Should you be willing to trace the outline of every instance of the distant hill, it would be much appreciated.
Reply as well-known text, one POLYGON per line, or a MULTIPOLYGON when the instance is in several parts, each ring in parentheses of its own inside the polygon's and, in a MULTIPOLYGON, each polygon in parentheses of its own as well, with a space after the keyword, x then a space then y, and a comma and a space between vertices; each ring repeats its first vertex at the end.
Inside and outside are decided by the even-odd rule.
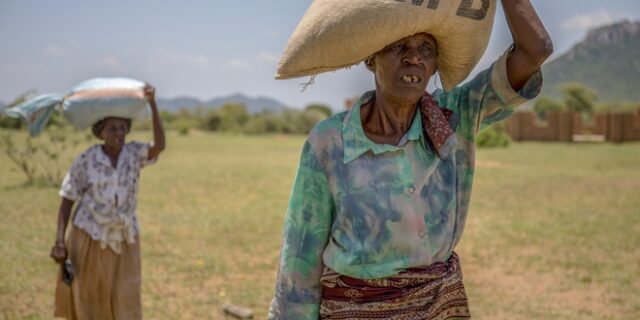
POLYGON ((260 97, 252 98, 239 93, 237 93, 226 97, 216 98, 211 100, 207 102, 207 105, 218 107, 228 103, 236 103, 245 105, 250 113, 254 113, 259 112, 266 110, 274 112, 279 112, 286 108, 284 104, 278 101, 271 98, 265 97, 260 97))
POLYGON ((174 112, 183 109, 191 109, 204 105, 201 101, 195 98, 190 97, 186 97, 182 96, 184 97, 180 97, 169 99, 157 98, 157 103, 158 107, 162 110, 166 110, 174 112))
POLYGON ((161 99, 159 98, 157 102, 160 109, 175 112, 181 109, 193 110, 197 108, 215 109, 230 103, 242 104, 246 106, 248 112, 253 113, 261 112, 266 110, 274 112, 279 112, 285 109, 286 105, 274 99, 266 97, 258 97, 254 98, 238 93, 231 95, 212 99, 208 101, 204 101, 191 97, 180 97, 172 99, 161 99))
POLYGON ((560 93, 557 87, 563 83, 578 82, 588 85, 597 91, 600 102, 623 101, 640 101, 640 22, 623 21, 615 24, 598 28, 590 31, 585 39, 566 53, 543 67, 544 78, 543 95, 559 97, 560 93))

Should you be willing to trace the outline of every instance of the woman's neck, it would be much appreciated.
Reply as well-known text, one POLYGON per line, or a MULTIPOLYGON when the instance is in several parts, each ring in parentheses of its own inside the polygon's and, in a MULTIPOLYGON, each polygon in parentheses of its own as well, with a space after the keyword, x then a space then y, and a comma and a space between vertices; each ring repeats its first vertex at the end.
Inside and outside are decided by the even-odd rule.
POLYGON ((103 144, 102 147, 103 152, 107 155, 110 160, 113 167, 117 167, 117 161, 122 148, 117 148, 103 144))
POLYGON ((415 103, 404 103, 394 102, 384 98, 380 95, 376 95, 375 99, 362 106, 360 110, 363 128, 365 133, 373 142, 377 143, 397 145, 405 134, 409 129, 415 116, 417 102, 415 103))

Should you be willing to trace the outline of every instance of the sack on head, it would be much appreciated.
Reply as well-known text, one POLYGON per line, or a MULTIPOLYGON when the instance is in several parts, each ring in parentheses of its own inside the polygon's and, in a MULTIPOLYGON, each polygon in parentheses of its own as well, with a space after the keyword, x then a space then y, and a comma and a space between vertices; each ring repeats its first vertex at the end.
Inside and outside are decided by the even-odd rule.
POLYGON ((144 117, 147 111, 147 102, 144 96, 143 90, 145 83, 137 80, 122 78, 95 78, 81 83, 72 89, 71 93, 65 97, 62 108, 65 118, 77 128, 82 129, 86 128, 103 119, 109 117, 115 117, 131 119, 138 119, 144 117))
POLYGON ((432 34, 438 43, 438 56, 437 63, 444 89, 449 90, 464 80, 479 61, 487 46, 494 20, 496 4, 494 0, 314 0, 290 38, 279 64, 276 79, 285 79, 313 75, 350 66, 358 63, 392 43, 405 37, 423 32, 432 34))
POLYGON ((144 96, 144 89, 145 83, 137 80, 122 78, 96 78, 81 83, 72 89, 71 93, 67 95, 57 94, 46 94, 35 97, 5 111, 6 114, 13 117, 20 118, 26 122, 31 136, 37 136, 45 127, 56 106, 60 106, 65 118, 77 129, 84 129, 107 117, 115 117, 131 119, 143 118, 147 112, 147 102, 144 96))

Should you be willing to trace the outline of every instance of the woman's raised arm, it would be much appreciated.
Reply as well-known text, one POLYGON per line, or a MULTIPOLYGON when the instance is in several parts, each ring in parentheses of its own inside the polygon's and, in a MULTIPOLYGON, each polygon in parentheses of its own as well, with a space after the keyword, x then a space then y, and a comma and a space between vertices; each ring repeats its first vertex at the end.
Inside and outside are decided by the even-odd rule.
POLYGON ((538 71, 546 60, 553 52, 553 45, 549 35, 529 0, 501 0, 504 9, 506 17, 514 42, 514 48, 509 57, 507 64, 507 72, 509 81, 516 92, 521 89, 529 78, 538 71))
POLYGON ((147 84, 144 89, 144 93, 147 100, 151 108, 152 116, 152 121, 154 137, 153 144, 149 151, 148 155, 148 159, 154 159, 164 150, 165 146, 165 134, 161 119, 159 114, 155 100, 155 88, 147 84))

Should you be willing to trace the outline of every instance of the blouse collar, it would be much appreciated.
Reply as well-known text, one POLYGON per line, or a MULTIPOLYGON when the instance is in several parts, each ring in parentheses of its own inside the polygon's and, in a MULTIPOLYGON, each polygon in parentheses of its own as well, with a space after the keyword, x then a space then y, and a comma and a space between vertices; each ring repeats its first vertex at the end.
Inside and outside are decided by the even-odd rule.
MULTIPOLYGON (((362 95, 347 114, 343 120, 342 131, 344 146, 344 155, 343 162, 346 164, 356 159, 370 150, 376 155, 381 153, 398 151, 402 148, 398 146, 387 144, 378 144, 370 140, 366 135, 363 128, 360 111, 362 106, 370 101, 375 97, 375 91, 369 91, 362 95)), ((408 141, 419 140, 423 141, 421 113, 418 108, 415 113, 414 119, 410 128, 402 139, 399 145, 402 146, 408 141)))

